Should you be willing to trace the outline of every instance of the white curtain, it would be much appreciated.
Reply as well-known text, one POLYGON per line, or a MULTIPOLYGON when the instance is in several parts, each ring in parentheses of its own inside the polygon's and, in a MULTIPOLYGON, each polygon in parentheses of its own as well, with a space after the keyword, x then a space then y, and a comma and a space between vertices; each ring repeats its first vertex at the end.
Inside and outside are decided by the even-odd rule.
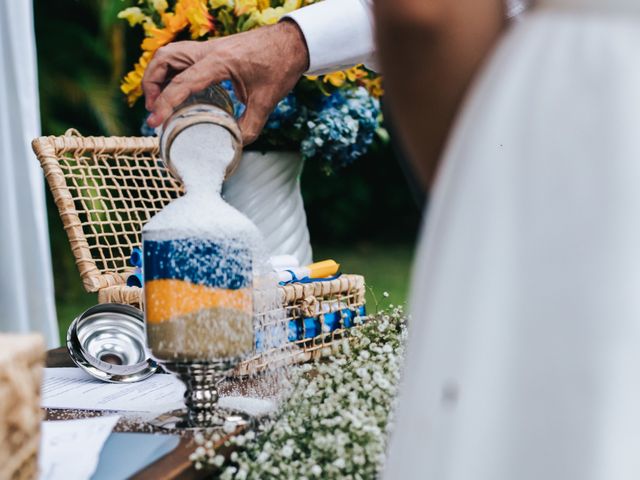
POLYGON ((55 312, 52 275, 42 171, 30 147, 31 140, 40 134, 40 127, 34 30, 33 25, 33 8, 31 0, 0 0, 0 331, 27 332, 39 332, 44 335, 49 347, 57 346, 59 342, 55 312))

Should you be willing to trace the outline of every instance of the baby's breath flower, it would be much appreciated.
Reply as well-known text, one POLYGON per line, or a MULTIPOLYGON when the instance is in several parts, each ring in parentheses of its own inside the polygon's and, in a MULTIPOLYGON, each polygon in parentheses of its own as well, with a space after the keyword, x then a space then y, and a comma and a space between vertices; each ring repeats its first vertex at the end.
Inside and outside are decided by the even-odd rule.
MULTIPOLYGON (((256 433, 250 431, 234 439, 233 446, 241 448, 229 456, 234 465, 223 469, 220 478, 224 480, 249 480, 265 478, 330 479, 361 479, 378 477, 383 465, 387 439, 392 423, 392 415, 402 362, 403 347, 406 336, 406 320, 400 307, 395 307, 350 331, 351 343, 345 339, 341 341, 341 348, 332 350, 331 356, 319 362, 294 368, 295 386, 289 398, 285 401, 279 414, 261 425, 256 433)), ((189 457, 199 469, 206 465, 224 466, 224 458, 208 447, 221 439, 197 437, 199 448, 189 457)))
POLYGON ((285 458, 290 458, 293 454, 293 448, 289 445, 285 445, 282 450, 282 456, 285 458))

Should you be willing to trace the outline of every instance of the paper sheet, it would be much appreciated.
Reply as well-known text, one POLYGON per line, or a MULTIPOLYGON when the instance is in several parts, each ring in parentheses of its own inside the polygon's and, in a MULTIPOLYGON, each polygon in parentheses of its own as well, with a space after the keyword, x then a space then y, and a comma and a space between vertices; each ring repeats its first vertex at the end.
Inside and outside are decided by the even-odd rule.
POLYGON ((39 454, 39 479, 44 480, 50 480, 89 479, 96 469, 101 451, 105 442, 118 421, 119 416, 108 416, 86 419, 42 422, 41 437, 41 446, 39 454))
POLYGON ((184 407, 183 399, 184 387, 180 381, 171 375, 157 374, 143 381, 131 384, 116 384, 106 383, 93 378, 78 368, 45 368, 42 388, 42 408, 57 408, 95 410, 106 410, 140 412, 154 412, 161 413, 184 407))

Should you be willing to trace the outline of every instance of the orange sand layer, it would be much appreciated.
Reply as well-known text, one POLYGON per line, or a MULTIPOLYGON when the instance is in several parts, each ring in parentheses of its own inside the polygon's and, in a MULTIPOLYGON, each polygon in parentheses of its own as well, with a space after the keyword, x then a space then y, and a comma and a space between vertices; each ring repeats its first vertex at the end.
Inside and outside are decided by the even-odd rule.
POLYGON ((215 288, 194 284, 180 280, 172 280, 163 279, 147 281, 144 286, 145 292, 145 306, 147 322, 151 324, 166 322, 176 317, 190 314, 202 309, 221 308, 238 310, 243 313, 252 313, 252 297, 249 289, 241 289, 235 290, 215 288))

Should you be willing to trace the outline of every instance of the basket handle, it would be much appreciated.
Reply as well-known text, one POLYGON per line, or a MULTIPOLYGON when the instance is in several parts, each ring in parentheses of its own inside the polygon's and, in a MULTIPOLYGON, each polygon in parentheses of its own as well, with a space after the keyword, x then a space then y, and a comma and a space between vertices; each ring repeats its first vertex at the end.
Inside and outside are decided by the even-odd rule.
POLYGON ((79 131, 75 128, 70 128, 66 130, 64 136, 70 137, 73 136, 80 137, 82 136, 79 131))

